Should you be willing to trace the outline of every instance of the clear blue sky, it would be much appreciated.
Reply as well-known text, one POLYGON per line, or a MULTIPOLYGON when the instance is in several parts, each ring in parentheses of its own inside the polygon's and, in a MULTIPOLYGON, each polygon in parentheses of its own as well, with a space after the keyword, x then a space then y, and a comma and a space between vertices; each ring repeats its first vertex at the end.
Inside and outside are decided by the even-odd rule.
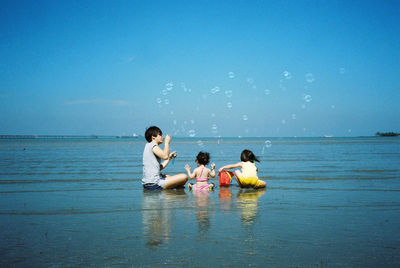
POLYGON ((0 14, 0 134, 130 135, 134 133, 143 134, 146 127, 154 124, 160 126, 164 132, 177 136, 320 136, 324 135, 345 136, 373 135, 377 131, 400 131, 400 1, 1 1, 0 14))

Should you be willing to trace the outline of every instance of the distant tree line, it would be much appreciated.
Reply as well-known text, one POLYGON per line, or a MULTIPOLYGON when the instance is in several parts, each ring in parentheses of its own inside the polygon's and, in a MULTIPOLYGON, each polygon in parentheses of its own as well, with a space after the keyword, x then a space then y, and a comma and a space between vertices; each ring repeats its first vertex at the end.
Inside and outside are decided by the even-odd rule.
POLYGON ((386 132, 380 133, 382 132, 378 132, 374 135, 378 136, 387 137, 396 137, 400 136, 400 133, 390 132, 386 132))

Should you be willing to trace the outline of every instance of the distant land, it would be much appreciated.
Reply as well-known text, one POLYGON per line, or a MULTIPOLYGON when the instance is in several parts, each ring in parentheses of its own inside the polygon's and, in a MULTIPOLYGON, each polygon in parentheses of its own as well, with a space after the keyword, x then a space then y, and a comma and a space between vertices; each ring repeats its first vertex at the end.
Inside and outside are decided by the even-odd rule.
POLYGON ((392 132, 378 132, 374 135, 384 137, 399 137, 400 135, 400 133, 392 132))

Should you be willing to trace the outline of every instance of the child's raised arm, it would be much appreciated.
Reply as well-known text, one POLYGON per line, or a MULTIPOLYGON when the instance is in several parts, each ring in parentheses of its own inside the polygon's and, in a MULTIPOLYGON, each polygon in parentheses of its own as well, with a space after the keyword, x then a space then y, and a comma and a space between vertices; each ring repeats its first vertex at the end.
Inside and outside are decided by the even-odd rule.
POLYGON ((242 162, 241 162, 234 164, 226 165, 220 168, 219 171, 220 172, 226 169, 231 169, 235 168, 242 167, 242 162))
POLYGON ((212 178, 215 178, 215 174, 216 176, 215 171, 215 164, 213 164, 215 163, 211 164, 211 168, 210 175, 212 178))
POLYGON ((195 173, 194 170, 192 174, 190 169, 192 168, 188 165, 186 165, 185 168, 188 174, 188 176, 191 180, 192 179, 195 177, 195 173))

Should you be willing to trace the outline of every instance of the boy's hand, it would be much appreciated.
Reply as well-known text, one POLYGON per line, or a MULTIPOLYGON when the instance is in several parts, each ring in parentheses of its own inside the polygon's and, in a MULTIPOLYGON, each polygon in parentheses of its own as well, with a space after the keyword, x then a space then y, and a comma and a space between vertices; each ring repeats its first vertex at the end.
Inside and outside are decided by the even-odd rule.
POLYGON ((171 140, 171 137, 168 133, 165 138, 165 143, 168 144, 169 144, 171 140))
POLYGON ((211 169, 214 170, 215 168, 215 163, 212 163, 211 165, 211 169))
POLYGON ((172 152, 171 154, 170 152, 169 159, 173 159, 177 157, 177 152, 172 152))

